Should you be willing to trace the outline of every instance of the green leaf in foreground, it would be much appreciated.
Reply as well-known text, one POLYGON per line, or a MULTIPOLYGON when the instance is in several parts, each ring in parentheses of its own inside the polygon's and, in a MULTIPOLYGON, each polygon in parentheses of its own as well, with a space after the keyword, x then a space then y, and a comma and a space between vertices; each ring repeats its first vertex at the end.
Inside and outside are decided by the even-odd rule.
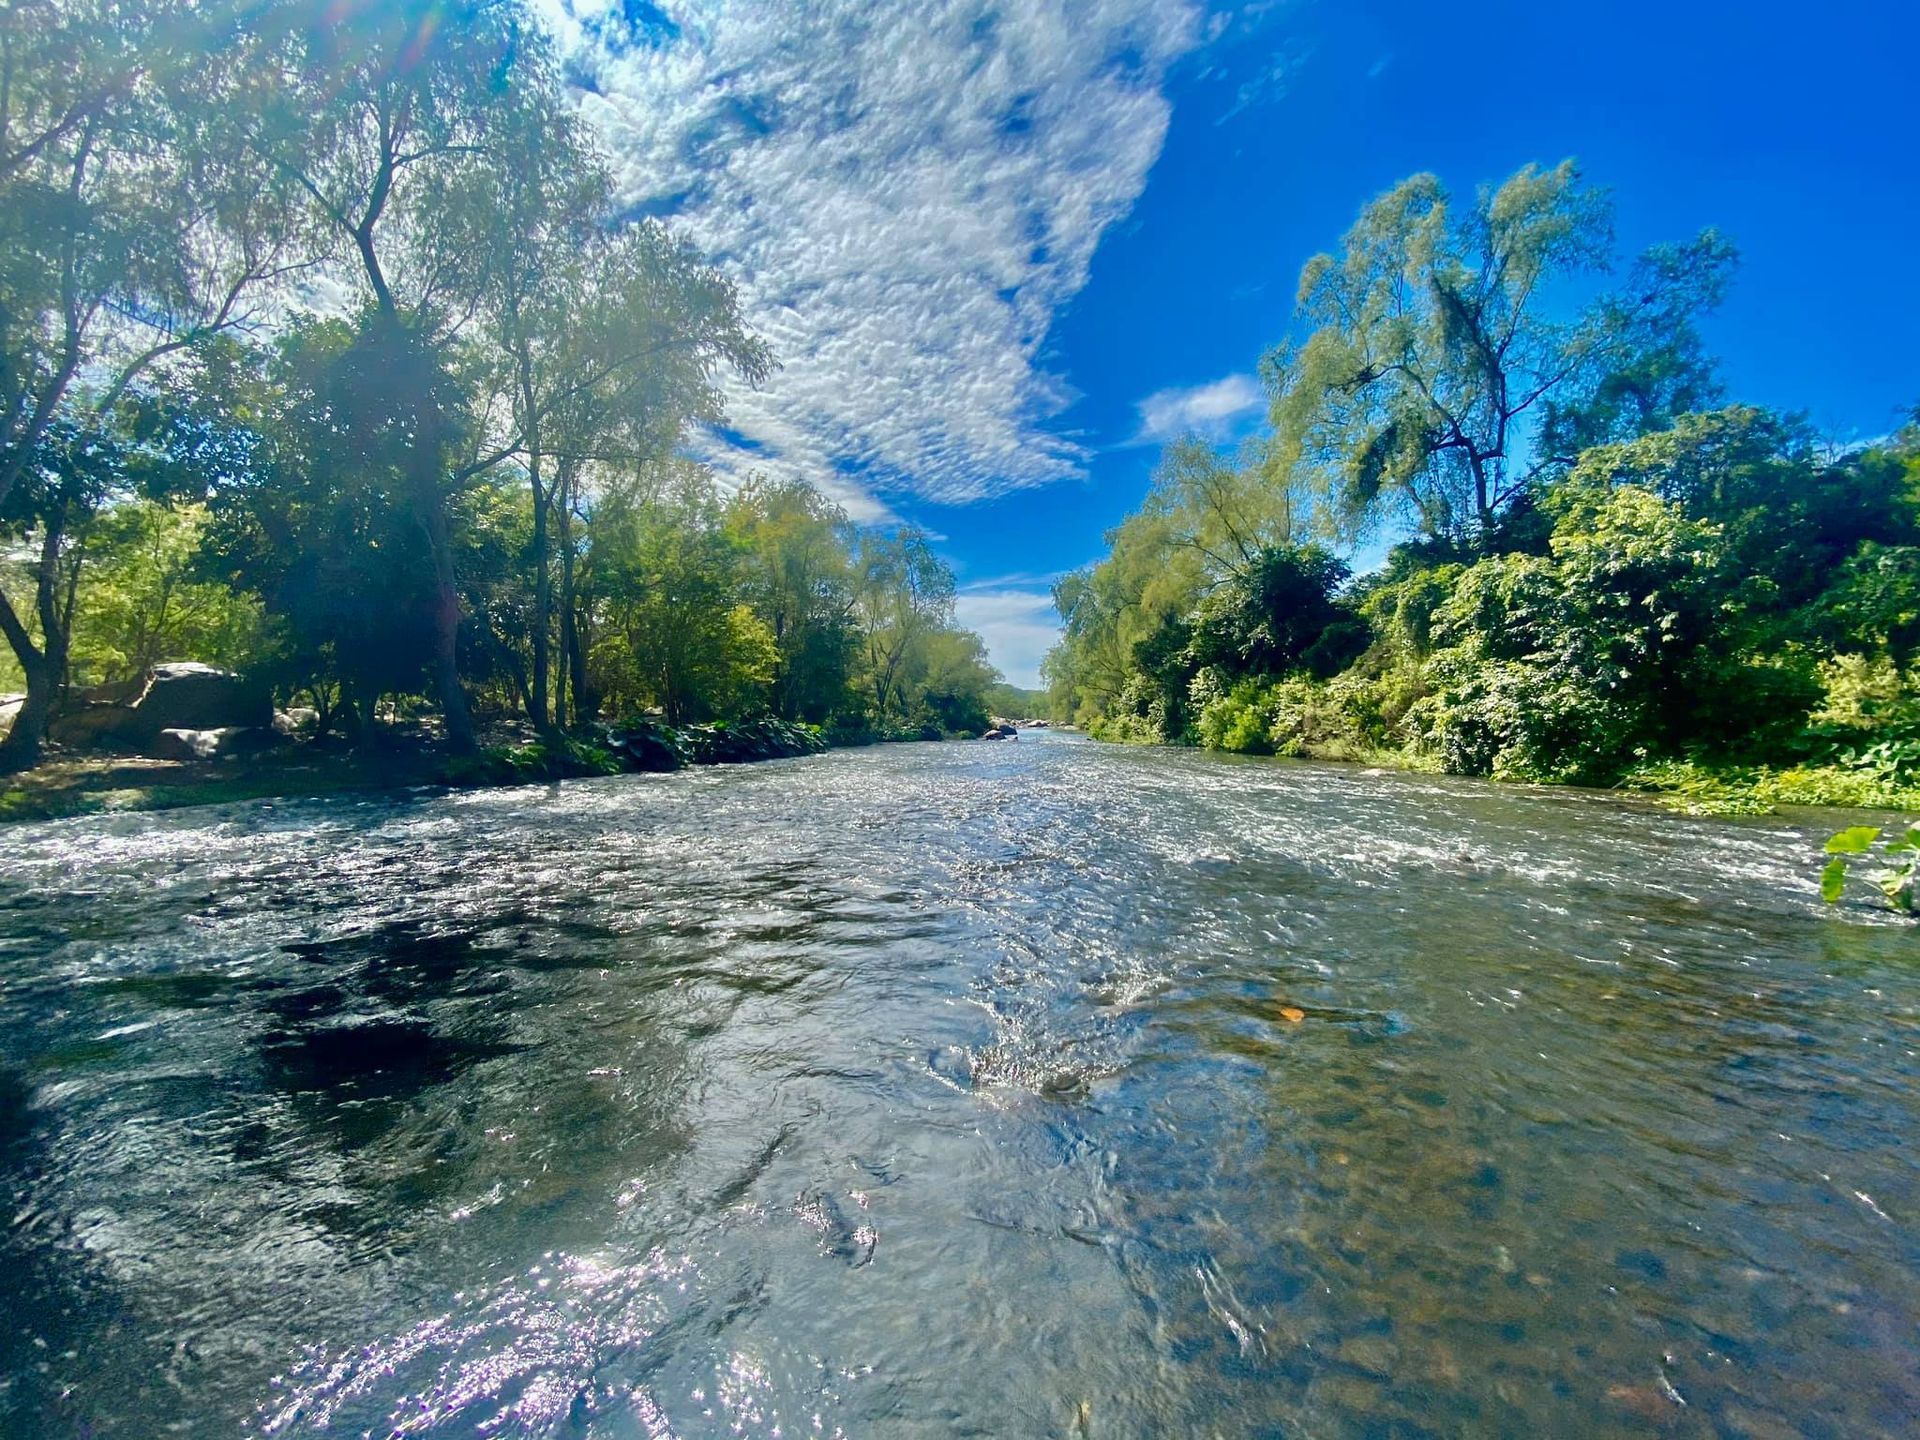
POLYGON ((1821 874, 1821 894, 1823 901, 1829 904, 1838 903, 1844 891, 1847 874, 1847 865, 1843 858, 1836 856, 1827 863, 1821 874))
POLYGON ((1866 854, 1882 832, 1878 827, 1857 826, 1847 828, 1830 837, 1825 844, 1825 852, 1830 855, 1866 854))

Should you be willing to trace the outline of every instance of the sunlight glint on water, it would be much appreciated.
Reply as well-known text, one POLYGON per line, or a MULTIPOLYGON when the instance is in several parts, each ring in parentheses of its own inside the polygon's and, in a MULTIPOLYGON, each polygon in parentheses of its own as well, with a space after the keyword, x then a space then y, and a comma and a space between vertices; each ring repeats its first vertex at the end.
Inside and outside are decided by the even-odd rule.
POLYGON ((479 794, 246 806, 21 829, 0 874, 0 1176, 8 1202, 0 1415, 16 1434, 534 1434, 620 1436, 1450 1434, 1898 1435, 1918 1414, 1915 1126, 1920 977, 1911 931, 1817 911, 1808 828, 1670 818, 1606 798, 1028 737, 1016 745, 902 746, 766 765, 479 794))

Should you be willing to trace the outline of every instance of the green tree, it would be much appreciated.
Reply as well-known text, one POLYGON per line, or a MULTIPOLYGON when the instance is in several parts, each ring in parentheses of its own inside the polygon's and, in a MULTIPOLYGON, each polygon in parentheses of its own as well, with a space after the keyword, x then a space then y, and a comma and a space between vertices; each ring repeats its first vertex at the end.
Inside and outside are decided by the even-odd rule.
POLYGON ((205 536, 202 564, 209 576, 257 598, 280 623, 284 641, 271 675, 284 690, 305 690, 329 722, 336 718, 352 732, 371 728, 380 696, 419 690, 433 654, 436 599, 426 537, 411 504, 412 430, 388 405, 386 367, 364 328, 344 319, 296 324, 269 350, 222 349, 208 355, 197 387, 204 398, 208 432, 223 435, 227 463, 212 467, 206 497, 212 519, 205 536))
POLYGON ((690 461, 678 460, 655 463, 612 487, 595 508, 592 533, 592 588, 605 618, 591 661, 606 699, 632 713, 656 705, 669 724, 727 718, 758 707, 775 672, 779 652, 772 632, 739 597, 739 550, 723 524, 723 512, 710 474, 690 461))
POLYGON ((1732 263, 1732 249, 1711 230, 1684 246, 1658 248, 1639 258, 1623 285, 1563 317, 1552 313, 1555 299, 1612 264, 1611 204, 1567 162, 1549 171, 1525 167, 1459 214, 1435 176, 1415 175, 1368 204, 1337 255, 1318 255, 1302 271, 1298 305, 1309 334, 1270 353, 1262 363, 1274 392, 1275 464, 1322 494, 1330 528, 1348 538, 1389 520, 1407 520, 1425 533, 1475 551, 1490 548, 1501 514, 1549 470, 1574 458, 1556 443, 1625 428, 1638 432, 1713 389, 1692 328, 1695 317, 1718 302, 1732 263))
POLYGON ((925 674, 927 640, 949 626, 954 612, 955 586, 952 572, 935 556, 927 533, 912 526, 902 526, 891 532, 860 535, 856 562, 853 612, 860 633, 863 676, 877 721, 882 725, 909 720, 912 691, 925 674))
POLYGON ((198 560, 210 517, 204 506, 134 497, 99 513, 86 528, 82 542, 88 563, 78 572, 70 655, 75 683, 113 683, 133 680, 160 662, 192 659, 228 668, 243 669, 260 660, 269 643, 262 606, 252 597, 201 577, 198 560))
POLYGON ((26 698, 0 748, 0 773, 24 769, 37 762, 52 711, 70 678, 73 640, 83 598, 92 604, 97 592, 81 585, 83 570, 122 530, 111 522, 113 509, 141 497, 166 500, 190 491, 197 481, 194 419, 170 395, 126 395, 105 414, 92 396, 81 397, 43 430, 33 458, 0 509, 0 531, 28 546, 34 557, 27 570, 34 605, 24 617, 0 594, 0 625, 25 682, 26 698))
POLYGON ((286 204, 287 189, 245 142, 242 125, 248 77, 236 54, 234 18, 224 9, 175 2, 129 7, 108 0, 25 0, 0 11, 0 509, 17 528, 32 510, 40 551, 30 615, 0 592, 0 628, 13 648, 30 695, 0 751, 0 769, 33 764, 65 672, 69 613, 45 600, 42 580, 60 569, 68 529, 88 505, 74 436, 109 433, 128 389, 170 358, 257 318, 272 289, 303 264, 286 204), (23 486, 36 492, 24 507, 14 502, 23 486))
MULTIPOLYGON (((249 144, 304 197, 303 224, 329 275, 365 305, 359 351, 383 379, 378 395, 393 434, 404 437, 405 500, 424 539, 433 600, 431 672, 451 748, 472 749, 473 729, 460 672, 461 599, 453 518, 461 489, 523 448, 518 433, 494 434, 485 414, 463 410, 453 347, 483 313, 494 276, 511 268, 538 207, 498 203, 513 178, 587 164, 548 42, 516 0, 394 0, 342 10, 317 0, 300 0, 263 16, 249 60, 268 81, 251 122, 249 144)), ((534 190, 563 212, 593 190, 561 174, 534 190)))
POLYGON ((770 694, 773 710, 782 717, 824 724, 845 702, 855 639, 852 623, 854 588, 849 555, 856 541, 842 511, 810 485, 797 479, 779 483, 755 477, 736 494, 728 509, 728 527, 741 550, 742 593, 773 634, 779 654, 770 694))
POLYGON ((21 0, 0 11, 0 506, 36 460, 39 445, 84 380, 97 414, 109 412, 129 385, 163 359, 252 320, 268 289, 300 266, 283 184, 246 144, 240 123, 248 78, 237 53, 231 12, 170 0, 132 6, 109 0, 21 0))

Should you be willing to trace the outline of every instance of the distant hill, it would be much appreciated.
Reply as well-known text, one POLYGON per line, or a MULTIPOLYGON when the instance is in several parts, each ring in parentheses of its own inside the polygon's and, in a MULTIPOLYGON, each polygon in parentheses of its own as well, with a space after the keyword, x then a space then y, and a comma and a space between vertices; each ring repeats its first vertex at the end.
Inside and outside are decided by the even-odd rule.
POLYGON ((1042 689, 1026 689, 1002 682, 987 688, 982 698, 990 714, 1009 719, 1046 719, 1051 716, 1048 692, 1042 689))

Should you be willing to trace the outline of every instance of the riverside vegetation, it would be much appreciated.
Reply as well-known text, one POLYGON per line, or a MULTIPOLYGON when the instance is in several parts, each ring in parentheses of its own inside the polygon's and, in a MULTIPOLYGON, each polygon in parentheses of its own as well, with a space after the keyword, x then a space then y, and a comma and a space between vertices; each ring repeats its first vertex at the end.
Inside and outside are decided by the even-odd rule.
POLYGON ((1195 436, 1167 448, 1144 506, 1109 534, 1110 554, 1056 587, 1065 635, 1045 664, 1055 713, 1106 739, 1387 763, 1510 780, 1626 787, 1702 812, 1763 811, 1779 804, 1920 809, 1920 418, 1866 445, 1824 446, 1806 420, 1730 401, 1695 324, 1722 299, 1735 264, 1733 247, 1712 230, 1616 267, 1609 201, 1570 165, 1522 171, 1460 204, 1430 176, 1413 177, 1369 203, 1337 253, 1315 257, 1300 276, 1298 332, 1263 358, 1270 423, 1232 455, 1195 436), (1332 547, 1392 539, 1379 567, 1356 579, 1332 547))
POLYGON ((342 7, 292 0, 245 12, 181 2, 138 7, 64 0, 11 6, 0 21, 8 83, 0 88, 0 516, 8 541, 0 593, 7 687, 24 692, 0 751, 0 772, 30 771, 87 693, 134 683, 157 661, 191 658, 246 672, 320 733, 365 747, 411 728, 464 780, 806 751, 822 743, 981 732, 993 707, 1025 714, 1027 698, 999 684, 979 637, 954 625, 954 577, 914 527, 860 528, 804 482, 762 476, 729 490, 686 452, 699 427, 724 423, 723 382, 765 384, 777 360, 743 322, 732 284, 659 223, 622 214, 605 157, 576 114, 551 44, 522 0, 342 7), (538 737, 522 751, 487 745, 488 729, 538 737))

